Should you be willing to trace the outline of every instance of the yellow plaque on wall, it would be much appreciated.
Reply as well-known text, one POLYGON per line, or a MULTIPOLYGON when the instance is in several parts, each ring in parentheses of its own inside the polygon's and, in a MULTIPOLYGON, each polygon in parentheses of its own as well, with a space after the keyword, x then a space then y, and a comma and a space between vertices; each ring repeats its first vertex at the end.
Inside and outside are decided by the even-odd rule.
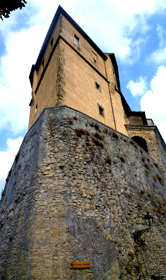
POLYGON ((90 262, 70 262, 70 268, 90 268, 90 262))

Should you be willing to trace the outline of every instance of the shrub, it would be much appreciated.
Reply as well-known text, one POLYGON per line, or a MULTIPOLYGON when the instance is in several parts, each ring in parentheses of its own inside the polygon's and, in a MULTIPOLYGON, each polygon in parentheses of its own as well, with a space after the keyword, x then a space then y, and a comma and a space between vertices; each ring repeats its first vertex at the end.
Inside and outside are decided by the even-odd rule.
POLYGON ((96 124, 95 123, 94 128, 97 130, 99 130, 99 126, 96 124))
POLYGON ((102 142, 101 142, 97 139, 94 138, 92 139, 94 143, 96 146, 100 146, 102 149, 104 146, 102 142))
POLYGON ((134 141, 130 140, 130 144, 131 144, 136 148, 138 148, 136 143, 134 141))
POLYGON ((144 163, 146 159, 144 156, 143 157, 142 155, 141 159, 144 163))
POLYGON ((11 168, 8 174, 8 177, 10 177, 12 170, 11 168))
POLYGON ((158 169, 159 166, 157 162, 154 162, 154 164, 158 169))
POLYGON ((111 158, 109 157, 107 157, 106 162, 107 164, 111 165, 111 158))
POLYGON ((104 129, 103 132, 107 134, 108 130, 109 129, 104 129))
POLYGON ((153 175, 154 182, 155 181, 157 181, 157 178, 159 180, 160 184, 164 186, 164 181, 162 177, 157 173, 153 175))
POLYGON ((75 131, 77 136, 80 137, 81 137, 81 136, 86 134, 86 131, 83 129, 76 129, 75 131))
POLYGON ((145 168, 149 170, 150 170, 150 167, 148 163, 144 163, 145 168))
POLYGON ((141 196, 145 193, 145 189, 143 188, 142 188, 139 193, 140 197, 141 196))
POLYGON ((154 174, 153 177, 154 181, 156 181, 158 178, 158 173, 154 174))
POLYGON ((120 156, 119 159, 123 162, 125 162, 125 158, 122 156, 120 156))
POLYGON ((15 157, 15 161, 17 162, 19 158, 20 154, 20 153, 19 151, 15 157))
POLYGON ((95 137, 100 140, 104 140, 102 139, 105 137, 101 136, 98 132, 94 134, 95 137))
POLYGON ((90 146, 90 145, 89 141, 84 142, 86 143, 86 146, 90 146))
POLYGON ((162 177, 158 174, 158 179, 160 183, 160 184, 164 186, 164 181, 162 177))
POLYGON ((5 195, 5 191, 3 190, 1 195, 2 197, 2 199, 5 195))
POLYGON ((118 135, 114 130, 112 133, 113 138, 114 138, 118 140, 119 136, 118 135))
POLYGON ((71 118, 69 118, 69 124, 73 124, 73 119, 71 118))

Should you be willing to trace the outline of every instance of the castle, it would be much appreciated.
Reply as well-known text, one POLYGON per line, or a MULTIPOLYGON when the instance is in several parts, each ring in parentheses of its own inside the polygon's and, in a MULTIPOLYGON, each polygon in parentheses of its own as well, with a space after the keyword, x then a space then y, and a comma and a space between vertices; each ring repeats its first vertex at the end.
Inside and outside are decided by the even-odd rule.
POLYGON ((0 238, 1 245, 0 256, 0 279, 75 279, 114 280, 123 279, 166 279, 166 258, 165 254, 166 246, 165 236, 166 206, 165 178, 166 160, 166 146, 157 128, 151 119, 146 119, 145 112, 134 112, 130 108, 121 92, 117 63, 113 53, 103 53, 97 46, 67 13, 59 6, 48 31, 35 65, 33 65, 30 74, 30 80, 32 88, 32 94, 29 124, 29 130, 24 140, 8 175, 0 206, 0 217, 1 221, 0 238), (153 226, 146 226, 144 219, 148 211, 153 218, 153 226))

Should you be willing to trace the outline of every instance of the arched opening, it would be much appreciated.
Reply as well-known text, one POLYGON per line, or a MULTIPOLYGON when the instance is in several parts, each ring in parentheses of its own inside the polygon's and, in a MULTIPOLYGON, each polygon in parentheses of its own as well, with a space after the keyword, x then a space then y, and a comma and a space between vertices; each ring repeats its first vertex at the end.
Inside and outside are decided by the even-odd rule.
POLYGON ((138 144, 139 144, 140 148, 141 147, 148 153, 147 145, 145 139, 141 137, 137 136, 132 137, 133 140, 138 144))

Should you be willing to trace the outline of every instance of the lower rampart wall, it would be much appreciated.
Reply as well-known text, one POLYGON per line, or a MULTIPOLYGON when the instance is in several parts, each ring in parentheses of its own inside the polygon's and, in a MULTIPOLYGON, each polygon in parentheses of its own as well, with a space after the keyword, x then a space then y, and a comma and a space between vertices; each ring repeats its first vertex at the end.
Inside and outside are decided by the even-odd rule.
POLYGON ((22 279, 88 279, 101 280, 122 279, 126 280, 133 279, 166 279, 166 242, 165 238, 166 230, 166 195, 165 178, 152 158, 129 138, 111 129, 89 117, 65 106, 45 109, 26 135, 22 145, 9 174, 0 206, 1 215, 0 244, 0 279, 22 279), (142 238, 146 243, 137 244, 133 238, 133 232, 147 227, 143 218, 148 211, 154 217, 154 223, 150 231, 143 233, 142 238), (90 262, 91 269, 70 269, 70 262, 90 262))

